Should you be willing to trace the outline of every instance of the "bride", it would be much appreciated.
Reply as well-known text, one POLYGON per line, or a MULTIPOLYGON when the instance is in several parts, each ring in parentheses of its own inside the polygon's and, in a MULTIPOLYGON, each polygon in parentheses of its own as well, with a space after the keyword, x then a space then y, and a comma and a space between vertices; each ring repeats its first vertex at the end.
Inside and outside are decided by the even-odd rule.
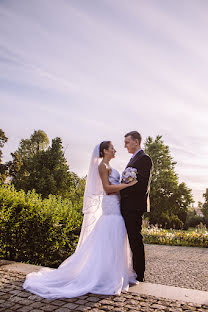
POLYGON ((29 273, 26 278, 23 284, 24 289, 42 297, 54 299, 59 298, 70 298, 80 296, 87 293, 110 295, 119 295, 123 291, 128 291, 129 283, 136 283, 136 274, 132 268, 132 259, 124 221, 120 211, 120 198, 119 191, 130 186, 134 185, 137 181, 130 182, 129 184, 120 184, 120 176, 117 170, 113 169, 109 164, 110 160, 115 157, 116 152, 111 141, 105 141, 95 147, 92 156, 86 183, 83 205, 84 218, 78 244, 75 253, 62 262, 57 269, 47 268, 43 268, 36 272, 29 273))

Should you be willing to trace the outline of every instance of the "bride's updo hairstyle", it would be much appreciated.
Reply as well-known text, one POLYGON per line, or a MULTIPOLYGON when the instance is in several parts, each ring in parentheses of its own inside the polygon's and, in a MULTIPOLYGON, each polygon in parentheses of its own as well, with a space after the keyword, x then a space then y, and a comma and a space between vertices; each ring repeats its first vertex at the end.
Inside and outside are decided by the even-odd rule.
POLYGON ((103 141, 102 143, 101 141, 99 155, 100 158, 104 157, 104 149, 108 150, 110 146, 111 141, 103 141))

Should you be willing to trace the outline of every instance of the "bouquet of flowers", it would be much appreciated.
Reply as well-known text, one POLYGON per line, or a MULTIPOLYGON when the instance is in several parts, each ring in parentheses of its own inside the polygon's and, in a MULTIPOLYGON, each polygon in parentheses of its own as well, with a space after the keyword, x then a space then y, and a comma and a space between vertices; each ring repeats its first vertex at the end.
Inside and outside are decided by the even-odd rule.
POLYGON ((126 168, 122 174, 121 179, 121 183, 125 183, 127 184, 132 181, 136 181, 137 177, 136 175, 137 173, 137 169, 135 168, 130 167, 126 168))

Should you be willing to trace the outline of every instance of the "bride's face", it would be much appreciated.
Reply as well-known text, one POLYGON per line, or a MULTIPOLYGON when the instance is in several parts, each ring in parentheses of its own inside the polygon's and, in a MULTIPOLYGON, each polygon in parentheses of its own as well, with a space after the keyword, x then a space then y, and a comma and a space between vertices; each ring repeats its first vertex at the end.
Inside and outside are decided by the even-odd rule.
POLYGON ((116 157, 115 156, 116 151, 112 143, 110 143, 110 145, 108 149, 109 150, 105 150, 105 154, 111 159, 116 157))

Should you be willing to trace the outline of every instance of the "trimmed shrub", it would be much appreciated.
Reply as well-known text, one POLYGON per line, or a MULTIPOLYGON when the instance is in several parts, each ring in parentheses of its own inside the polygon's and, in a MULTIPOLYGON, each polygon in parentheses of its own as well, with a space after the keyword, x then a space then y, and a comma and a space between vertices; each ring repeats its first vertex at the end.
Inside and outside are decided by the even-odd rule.
POLYGON ((43 199, 34 191, 30 191, 26 193, 22 190, 16 191, 14 187, 9 185, 1 185, 0 190, 0 257, 6 259, 17 261, 28 262, 32 264, 54 267, 56 267, 74 252, 77 244, 82 221, 81 208, 67 199, 64 199, 50 194, 48 199, 43 199))
POLYGON ((200 216, 196 215, 194 216, 193 216, 189 218, 188 219, 185 224, 186 228, 193 227, 195 228, 197 226, 201 223, 205 223, 204 220, 204 218, 200 216))

